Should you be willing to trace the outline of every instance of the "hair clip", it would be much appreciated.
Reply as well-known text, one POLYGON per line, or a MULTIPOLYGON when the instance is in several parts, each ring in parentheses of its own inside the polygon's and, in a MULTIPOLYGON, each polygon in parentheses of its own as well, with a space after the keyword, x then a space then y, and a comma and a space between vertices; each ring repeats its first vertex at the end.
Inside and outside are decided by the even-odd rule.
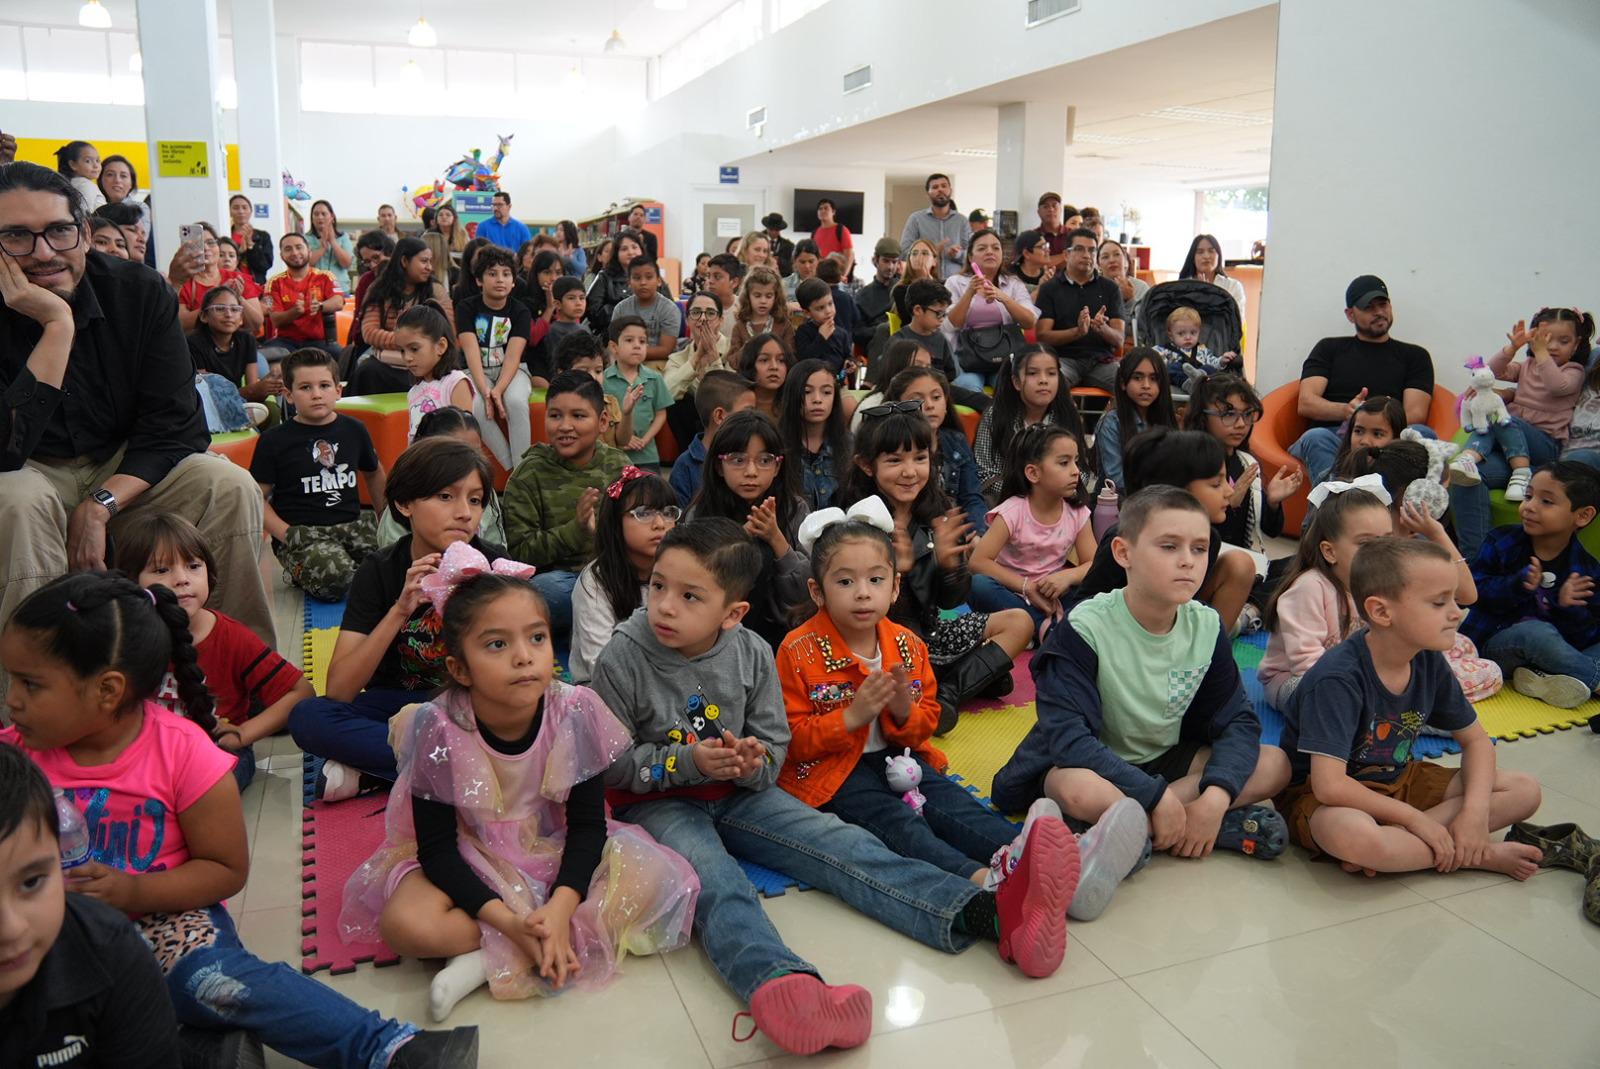
POLYGON ((606 488, 606 495, 613 500, 619 499, 623 489, 630 482, 649 474, 634 465, 627 465, 621 471, 618 478, 606 488))
POLYGON ((76 613, 79 611, 75 604, 70 600, 65 603, 65 607, 71 612, 76 613))
POLYGON ((152 590, 148 588, 144 588, 144 593, 148 598, 152 607, 158 607, 158 602, 156 596, 152 590))

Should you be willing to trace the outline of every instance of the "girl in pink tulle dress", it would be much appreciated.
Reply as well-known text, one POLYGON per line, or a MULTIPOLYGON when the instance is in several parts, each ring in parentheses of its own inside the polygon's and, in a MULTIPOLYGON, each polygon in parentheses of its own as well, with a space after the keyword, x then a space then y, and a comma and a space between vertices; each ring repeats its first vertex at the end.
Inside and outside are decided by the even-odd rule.
POLYGON ((430 1002, 435 1019, 443 1019, 461 998, 485 983, 500 1000, 552 994, 569 985, 598 988, 613 978, 622 955, 659 953, 683 946, 689 936, 700 883, 688 863, 637 826, 607 822, 601 776, 631 737, 592 690, 556 681, 547 608, 525 580, 533 569, 504 560, 491 564, 464 542, 447 551, 427 593, 441 613, 449 669, 457 684, 432 702, 402 710, 391 722, 390 737, 400 771, 387 812, 387 843, 351 876, 339 922, 346 939, 368 941, 381 937, 399 954, 452 959, 433 981, 430 1002))

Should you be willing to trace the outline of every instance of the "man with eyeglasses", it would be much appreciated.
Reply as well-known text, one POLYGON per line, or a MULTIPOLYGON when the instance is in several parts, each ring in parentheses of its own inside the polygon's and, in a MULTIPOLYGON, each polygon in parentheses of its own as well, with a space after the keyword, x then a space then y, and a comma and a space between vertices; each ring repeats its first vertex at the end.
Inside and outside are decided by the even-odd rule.
POLYGON ((1387 396, 1401 399, 1407 422, 1429 438, 1437 436, 1426 424, 1433 397, 1434 371, 1429 352, 1423 347, 1391 338, 1394 315, 1386 284, 1375 275, 1361 275, 1348 284, 1344 317, 1356 328, 1354 334, 1318 340, 1302 366, 1297 410, 1310 426, 1288 451, 1305 465, 1312 486, 1329 479, 1340 440, 1339 429, 1369 397, 1387 396))
POLYGON ((1093 231, 1080 227, 1069 232, 1064 268, 1038 288, 1036 300, 1039 312, 1036 328, 1038 340, 1054 349, 1060 359, 1062 375, 1070 386, 1089 385, 1115 392, 1117 353, 1125 338, 1121 292, 1116 283, 1100 274, 1096 265, 1097 242, 1093 231))
POLYGON ((17 604, 36 588, 71 570, 106 568, 108 531, 114 534, 122 512, 150 507, 182 516, 197 524, 216 558, 221 578, 215 607, 242 621, 270 644, 276 639, 257 560, 262 539, 262 498, 246 470, 205 452, 210 442, 194 385, 194 367, 178 321, 176 296, 164 278, 147 267, 91 250, 82 202, 64 178, 53 171, 25 162, 0 166, 0 386, 0 587, 0 622, 9 619, 17 604))
MULTIPOLYGON (((878 327, 887 323, 888 312, 893 308, 891 292, 900 275, 902 250, 900 243, 890 236, 877 241, 871 262, 874 269, 874 277, 857 292, 855 299, 859 315, 853 334, 855 342, 865 348, 870 346, 878 327)), ((869 351, 869 358, 876 355, 869 351)))

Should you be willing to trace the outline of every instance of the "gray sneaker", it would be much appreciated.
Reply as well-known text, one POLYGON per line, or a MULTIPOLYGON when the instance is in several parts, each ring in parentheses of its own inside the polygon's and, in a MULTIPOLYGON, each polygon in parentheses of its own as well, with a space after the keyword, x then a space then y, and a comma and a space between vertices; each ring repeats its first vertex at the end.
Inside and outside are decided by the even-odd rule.
POLYGON ((1519 693, 1562 709, 1573 709, 1585 704, 1593 695, 1591 689, 1581 680, 1571 676, 1551 674, 1527 667, 1519 667, 1513 672, 1512 683, 1513 689, 1519 693))

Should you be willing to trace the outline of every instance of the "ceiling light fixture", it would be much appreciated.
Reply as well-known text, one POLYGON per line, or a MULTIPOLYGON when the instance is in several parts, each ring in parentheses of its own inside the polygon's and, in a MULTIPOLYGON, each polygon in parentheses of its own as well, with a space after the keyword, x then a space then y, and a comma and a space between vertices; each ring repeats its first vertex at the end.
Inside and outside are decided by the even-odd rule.
POLYGON ((626 46, 619 29, 614 28, 610 35, 604 44, 603 49, 604 53, 615 53, 623 50, 626 46))
POLYGON ((99 0, 87 0, 80 9, 78 15, 78 24, 83 27, 94 29, 108 29, 112 27, 112 19, 110 13, 99 0))
POLYGON ((420 86, 424 80, 424 74, 418 62, 414 59, 409 59, 402 65, 401 72, 402 79, 409 84, 420 86))
POLYGON ((419 15, 418 21, 410 27, 407 40, 410 46, 417 48, 428 48, 435 47, 438 42, 437 33, 425 17, 419 15))
POLYGON ((1093 145, 1126 146, 1145 144, 1156 142, 1159 138, 1087 133, 1078 133, 1075 138, 1076 143, 1093 145))
POLYGON ((1183 106, 1173 106, 1142 113, 1142 117, 1176 120, 1218 125, 1243 127, 1271 125, 1271 115, 1249 114, 1183 106))
POLYGON ((956 157, 985 158, 990 159, 997 158, 997 149, 962 148, 949 151, 944 155, 956 157))

